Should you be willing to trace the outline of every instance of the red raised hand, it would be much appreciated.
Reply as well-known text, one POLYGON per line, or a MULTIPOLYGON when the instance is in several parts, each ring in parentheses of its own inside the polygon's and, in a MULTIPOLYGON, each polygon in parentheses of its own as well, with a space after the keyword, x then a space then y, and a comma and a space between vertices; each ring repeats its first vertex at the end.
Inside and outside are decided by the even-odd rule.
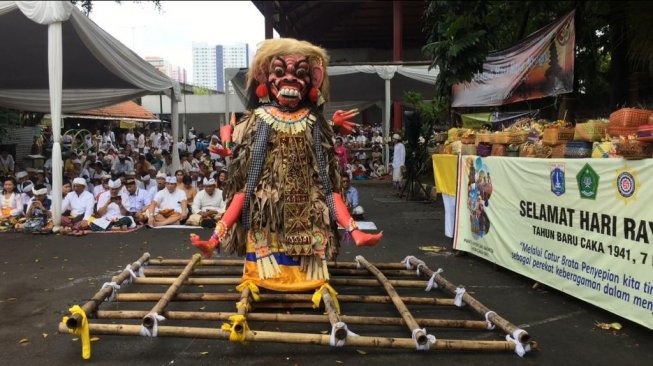
POLYGON ((335 126, 339 128, 341 133, 345 134, 349 134, 352 132, 353 128, 359 125, 350 121, 350 119, 354 117, 359 114, 358 109, 353 109, 346 111, 338 110, 334 113, 333 118, 333 122, 335 126))

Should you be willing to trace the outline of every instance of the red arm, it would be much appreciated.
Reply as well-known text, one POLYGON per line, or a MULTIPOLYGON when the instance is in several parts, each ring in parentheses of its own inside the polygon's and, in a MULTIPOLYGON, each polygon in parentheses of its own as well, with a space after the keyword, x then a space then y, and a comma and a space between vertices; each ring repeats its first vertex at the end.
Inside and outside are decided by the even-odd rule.
POLYGON ((191 234, 190 238, 193 245, 202 251, 205 257, 210 257, 215 249, 231 227, 234 224, 241 214, 245 200, 245 195, 242 191, 235 194, 227 209, 221 219, 217 224, 213 234, 209 240, 203 241, 195 234, 191 234))
POLYGON ((350 231, 353 238, 357 246, 375 246, 383 236, 382 232, 375 234, 371 234, 365 233, 358 229, 354 220, 351 216, 341 195, 337 193, 333 193, 334 203, 335 201, 336 219, 337 221, 345 230, 350 231))

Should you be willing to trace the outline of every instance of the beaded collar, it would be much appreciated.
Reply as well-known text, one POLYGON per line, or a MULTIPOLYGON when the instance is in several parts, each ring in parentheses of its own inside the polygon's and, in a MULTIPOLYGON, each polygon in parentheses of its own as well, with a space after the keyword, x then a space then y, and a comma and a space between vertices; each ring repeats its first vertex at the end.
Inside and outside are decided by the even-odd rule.
POLYGON ((308 124, 311 124, 316 121, 316 117, 309 108, 301 108, 295 111, 282 111, 275 107, 270 105, 257 108, 254 112, 255 115, 269 125, 276 131, 293 135, 298 134, 305 131, 308 124))

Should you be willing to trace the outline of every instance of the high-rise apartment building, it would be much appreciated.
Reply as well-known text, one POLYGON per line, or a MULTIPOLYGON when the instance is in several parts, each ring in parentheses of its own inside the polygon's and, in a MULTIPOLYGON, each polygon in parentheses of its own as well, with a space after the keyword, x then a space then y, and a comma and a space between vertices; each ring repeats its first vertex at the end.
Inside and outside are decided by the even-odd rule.
MULTIPOLYGON (((225 74, 224 70, 227 68, 231 68, 248 67, 249 55, 249 49, 248 44, 240 43, 241 44, 229 45, 220 45, 216 46, 216 58, 221 56, 221 60, 216 60, 218 76, 217 78, 218 88, 219 91, 224 91, 225 74)), ((234 94, 233 86, 230 83, 229 88, 229 93, 234 94)))
POLYGON ((144 58, 160 72, 166 75, 172 79, 184 84, 187 83, 186 73, 186 69, 179 66, 173 65, 171 64, 161 57, 155 56, 149 56, 144 58))
MULTIPOLYGON (((211 89, 215 89, 219 92, 225 92, 225 68, 248 67, 249 57, 250 57, 248 44, 243 43, 232 45, 222 45, 210 46, 205 43, 197 43, 193 42, 193 84, 199 86, 211 89)), ((229 93, 234 94, 233 86, 229 85, 229 93)))
POLYGON ((192 47, 193 79, 193 85, 215 90, 217 86, 216 57, 216 46, 210 46, 206 43, 199 43, 193 42, 192 47))

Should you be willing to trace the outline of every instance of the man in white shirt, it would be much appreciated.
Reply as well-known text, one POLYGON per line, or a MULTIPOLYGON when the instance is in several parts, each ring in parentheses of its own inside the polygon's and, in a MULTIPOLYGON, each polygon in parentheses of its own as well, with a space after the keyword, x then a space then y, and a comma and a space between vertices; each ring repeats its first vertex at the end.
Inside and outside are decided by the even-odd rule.
POLYGON ((164 174, 166 173, 160 172, 156 174, 155 183, 153 186, 148 189, 148 198, 150 202, 153 200, 155 195, 160 191, 164 189, 165 189, 166 181, 166 177, 168 177, 164 174))
POLYGON ((62 226, 70 228, 75 231, 87 229, 89 226, 89 219, 92 215, 94 210, 95 200, 92 194, 86 190, 87 183, 85 179, 81 178, 75 178, 73 181, 73 191, 67 194, 62 203, 62 210, 64 213, 61 220, 62 226))
POLYGON ((401 140, 401 136, 398 134, 394 134, 392 138, 395 144, 394 147, 392 165, 393 185, 396 190, 397 188, 399 195, 402 188, 402 179, 403 171, 405 168, 405 147, 401 140))
POLYGON ((139 132, 139 134, 137 140, 137 146, 139 153, 144 154, 144 150, 146 142, 145 139, 145 135, 143 132, 139 132))
POLYGON ((125 206, 125 200, 123 196, 120 192, 122 188, 122 183, 119 179, 109 181, 109 191, 102 193, 97 202, 97 209, 96 218, 90 225, 92 231, 124 231, 135 226, 135 222, 128 214, 127 208, 125 206))
POLYGON ((364 148, 365 147, 367 142, 367 138, 362 130, 360 130, 358 135, 355 140, 357 144, 360 148, 364 148))
POLYGON ((129 129, 125 137, 126 146, 127 145, 132 147, 130 148, 136 148, 136 139, 133 129, 129 129))
POLYGON ((218 189, 215 179, 204 179, 203 185, 204 189, 199 192, 195 197, 192 206, 192 211, 193 213, 186 222, 187 225, 196 226, 202 226, 208 228, 214 228, 217 222, 222 216, 226 208, 226 205, 223 198, 222 190, 218 189))
POLYGON ((111 175, 109 174, 104 174, 101 178, 101 184, 95 186, 93 190, 93 195, 95 199, 95 200, 99 199, 99 196, 103 193, 109 190, 109 188, 108 184, 110 179, 111 179, 111 175))
POLYGON ((143 223, 147 222, 147 209, 151 201, 148 192, 138 187, 136 179, 128 178, 125 183, 126 188, 126 192, 123 193, 123 203, 127 210, 129 215, 133 217, 137 223, 143 223))
POLYGON ((177 179, 173 176, 166 176, 166 188, 156 193, 149 207, 149 215, 148 224, 151 226, 162 226, 174 224, 180 224, 180 221, 186 218, 187 212, 187 200, 186 193, 182 190, 177 188, 177 179))

